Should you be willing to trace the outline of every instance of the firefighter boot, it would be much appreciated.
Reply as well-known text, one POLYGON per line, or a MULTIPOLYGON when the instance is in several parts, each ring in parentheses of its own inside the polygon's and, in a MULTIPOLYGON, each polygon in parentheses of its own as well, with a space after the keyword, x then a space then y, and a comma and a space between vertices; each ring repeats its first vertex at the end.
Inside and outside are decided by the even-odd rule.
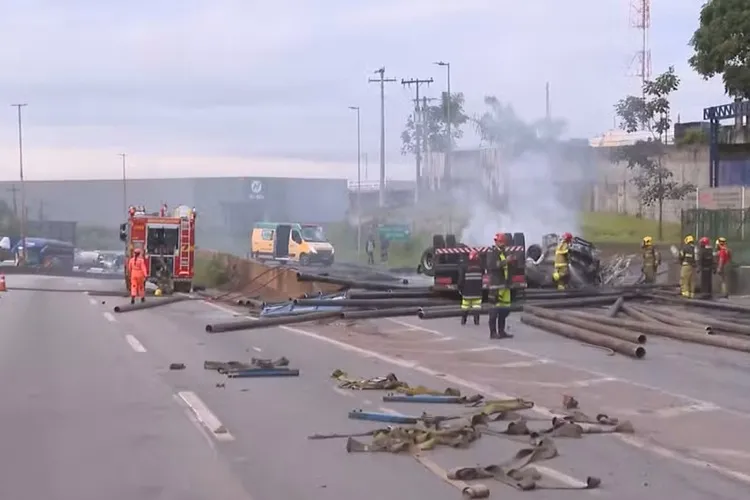
POLYGON ((141 297, 140 301, 141 303, 145 303, 145 299, 146 301, 145 297, 141 297))
POLYGON ((460 323, 462 326, 466 325, 468 317, 468 313, 466 312, 464 312, 461 317, 460 323))
POLYGON ((480 325, 480 316, 479 314, 475 314, 474 317, 474 325, 480 325))
POLYGON ((130 303, 131 305, 135 304, 135 297, 131 297, 130 303))

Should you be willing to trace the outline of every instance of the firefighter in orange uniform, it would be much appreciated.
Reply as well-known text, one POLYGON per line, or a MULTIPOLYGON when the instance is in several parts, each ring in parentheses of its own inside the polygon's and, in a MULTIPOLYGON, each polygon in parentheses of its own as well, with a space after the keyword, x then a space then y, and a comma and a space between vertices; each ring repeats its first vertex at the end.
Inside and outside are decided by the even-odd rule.
POLYGON ((131 304, 135 303, 136 297, 140 298, 141 302, 145 302, 145 286, 147 271, 144 259, 140 248, 135 248, 133 257, 130 258, 128 262, 128 272, 130 279, 130 288, 131 304))

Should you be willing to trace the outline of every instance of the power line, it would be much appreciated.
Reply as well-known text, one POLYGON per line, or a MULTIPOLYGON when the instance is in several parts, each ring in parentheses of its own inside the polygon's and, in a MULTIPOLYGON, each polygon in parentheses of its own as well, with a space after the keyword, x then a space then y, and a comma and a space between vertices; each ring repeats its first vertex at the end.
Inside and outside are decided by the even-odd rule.
POLYGON ((396 82, 396 78, 385 78, 385 67, 382 67, 372 73, 379 74, 379 78, 371 78, 367 81, 371 83, 380 83, 381 115, 381 126, 380 149, 380 174, 379 197, 379 203, 380 207, 385 207, 385 89, 385 82, 396 82))
POLYGON ((422 125, 421 115, 419 107, 420 95, 420 86, 425 84, 429 86, 433 82, 433 78, 423 79, 415 78, 417 79, 401 79, 402 86, 411 87, 413 84, 415 88, 415 113, 414 117, 415 123, 415 134, 416 182, 415 197, 418 201, 421 182, 421 146, 420 142, 422 131, 422 125))

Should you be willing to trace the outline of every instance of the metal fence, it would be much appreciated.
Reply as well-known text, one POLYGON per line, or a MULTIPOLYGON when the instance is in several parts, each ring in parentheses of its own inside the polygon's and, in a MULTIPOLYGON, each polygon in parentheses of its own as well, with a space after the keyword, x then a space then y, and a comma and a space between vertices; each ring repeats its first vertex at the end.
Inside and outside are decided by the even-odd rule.
POLYGON ((733 261, 740 265, 750 265, 750 209, 721 209, 717 210, 703 209, 692 209, 682 211, 681 224, 683 234, 693 234, 697 240, 703 236, 710 238, 712 245, 718 237, 725 237, 728 241, 728 245, 732 251, 733 261))

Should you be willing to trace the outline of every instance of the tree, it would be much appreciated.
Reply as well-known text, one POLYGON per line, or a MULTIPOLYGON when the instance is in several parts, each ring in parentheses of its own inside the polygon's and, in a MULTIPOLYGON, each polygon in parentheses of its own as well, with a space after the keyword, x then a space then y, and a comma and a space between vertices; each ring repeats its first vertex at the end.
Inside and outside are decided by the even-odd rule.
POLYGON ((557 119, 542 119, 528 124, 518 116, 512 106, 504 103, 494 96, 485 96, 484 103, 490 109, 474 119, 475 128, 481 140, 492 146, 500 147, 507 151, 512 157, 518 156, 529 150, 537 149, 546 144, 558 141, 565 129, 565 122, 557 119))
MULTIPOLYGON (((421 147, 423 151, 427 149, 438 152, 444 152, 448 150, 447 130, 448 104, 447 96, 440 104, 423 106, 420 112, 422 117, 421 124, 417 123, 414 113, 407 118, 404 130, 401 134, 402 144, 402 155, 417 154, 417 136, 420 131, 421 147)), ((464 93, 451 94, 450 105, 451 139, 454 143, 463 136, 462 126, 467 122, 468 118, 464 111, 464 93)))
POLYGON ((746 0, 713 0, 705 3, 701 9, 699 27, 692 36, 690 44, 696 53, 688 60, 691 67, 706 79, 721 74, 726 91, 731 97, 750 99, 750 3, 746 0))
POLYGON ((620 127, 630 133, 642 130, 649 132, 651 136, 646 140, 639 140, 634 144, 614 149, 613 160, 617 162, 625 162, 628 168, 636 172, 636 176, 632 181, 638 190, 641 203, 646 206, 658 205, 658 240, 663 239, 663 205, 665 200, 679 200, 695 190, 695 186, 689 183, 681 184, 674 180, 674 173, 663 165, 663 161, 667 153, 666 144, 666 135, 671 127, 669 95, 679 88, 680 80, 674 71, 674 67, 670 67, 667 71, 651 81, 646 81, 643 86, 643 97, 627 96, 615 105, 616 114, 621 119, 620 127))

